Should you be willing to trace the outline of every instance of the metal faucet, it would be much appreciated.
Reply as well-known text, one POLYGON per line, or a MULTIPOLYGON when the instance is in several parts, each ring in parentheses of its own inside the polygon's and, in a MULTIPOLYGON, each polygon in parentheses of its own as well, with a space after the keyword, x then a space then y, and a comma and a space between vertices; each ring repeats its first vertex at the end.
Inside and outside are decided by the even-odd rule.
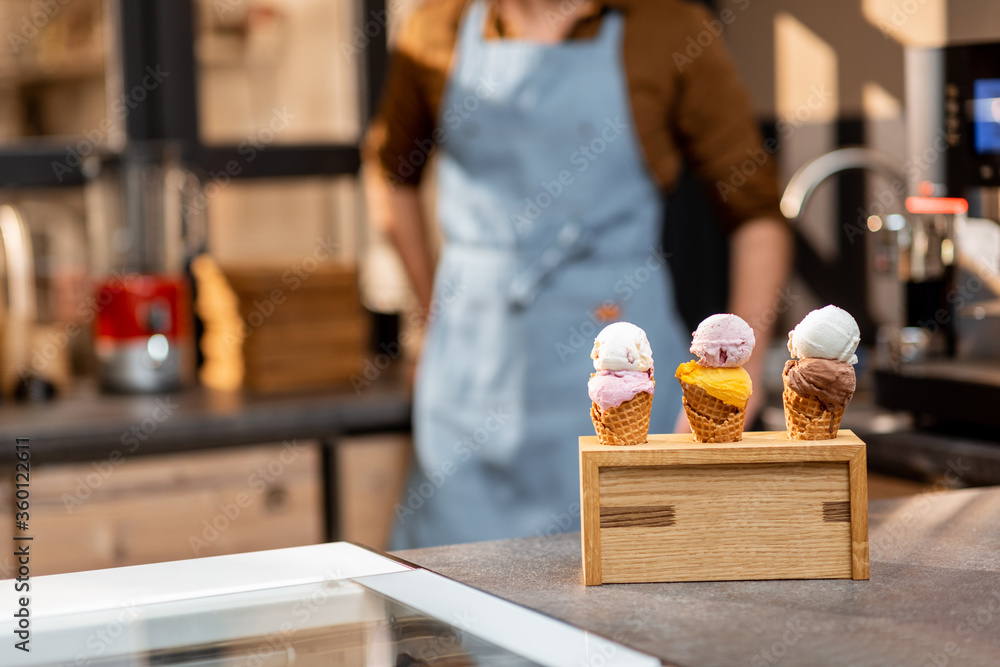
POLYGON ((905 178, 902 167, 897 160, 886 154, 866 147, 845 147, 830 152, 813 159, 798 169, 788 182, 780 203, 780 209, 787 219, 794 221, 800 217, 808 200, 816 188, 829 177, 839 172, 851 169, 864 169, 876 172, 894 181, 901 181, 905 178))
MULTIPOLYGON (((815 292, 818 298, 831 303, 835 302, 855 315, 864 336, 874 338, 877 325, 869 313, 865 244, 842 244, 836 258, 832 261, 822 258, 802 235, 795 231, 796 269, 800 276, 815 292), (832 275, 838 275, 838 281, 829 280, 832 275)), ((864 147, 847 147, 835 150, 812 159, 796 171, 787 184, 780 203, 781 212, 789 220, 795 222, 799 220, 811 195, 819 185, 832 175, 851 169, 862 169, 878 173, 894 181, 904 179, 903 167, 893 158, 883 153, 864 147)), ((905 210, 901 200, 900 211, 905 210)))

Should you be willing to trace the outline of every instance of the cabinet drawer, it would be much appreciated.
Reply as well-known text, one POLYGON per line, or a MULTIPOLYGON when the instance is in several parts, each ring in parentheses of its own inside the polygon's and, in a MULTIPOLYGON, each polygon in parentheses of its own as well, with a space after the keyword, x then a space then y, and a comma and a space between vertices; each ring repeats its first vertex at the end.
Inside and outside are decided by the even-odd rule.
POLYGON ((32 576, 311 544, 323 541, 323 497, 319 446, 314 441, 280 443, 206 452, 104 460, 82 464, 45 466, 32 469, 31 485, 32 576))

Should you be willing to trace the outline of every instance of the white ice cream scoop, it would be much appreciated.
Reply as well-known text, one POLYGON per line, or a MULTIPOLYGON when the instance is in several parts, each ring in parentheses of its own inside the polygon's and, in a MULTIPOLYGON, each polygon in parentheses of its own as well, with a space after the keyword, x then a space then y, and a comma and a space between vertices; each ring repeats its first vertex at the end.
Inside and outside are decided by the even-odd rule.
POLYGON ((860 340, 860 331, 855 319, 846 311, 833 305, 829 305, 820 309, 811 311, 788 335, 788 349, 793 358, 813 358, 830 359, 855 364, 859 361, 855 353, 860 340))
POLYGON ((650 346, 646 334, 639 326, 626 322, 616 322, 606 327, 600 332, 595 340, 591 355, 596 370, 619 371, 623 370, 636 371, 647 371, 653 368, 653 360, 650 346))

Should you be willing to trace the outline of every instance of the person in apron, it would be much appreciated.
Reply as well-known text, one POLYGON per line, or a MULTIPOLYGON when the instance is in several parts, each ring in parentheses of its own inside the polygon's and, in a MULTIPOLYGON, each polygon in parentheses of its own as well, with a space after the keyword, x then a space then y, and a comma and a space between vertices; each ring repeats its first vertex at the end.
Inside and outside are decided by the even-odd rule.
POLYGON ((653 349, 657 381, 649 432, 672 432, 681 407, 679 387, 672 374, 678 364, 689 359, 690 333, 675 311, 668 259, 661 246, 664 200, 645 163, 633 121, 622 62, 623 16, 614 9, 603 15, 596 38, 555 43, 484 39, 488 0, 471 0, 459 24, 453 61, 440 106, 436 204, 444 242, 434 277, 433 309, 417 371, 413 413, 416 457, 403 497, 399 500, 390 548, 399 549, 557 533, 580 528, 578 437, 593 434, 587 385, 593 366, 589 355, 595 335, 610 321, 625 320, 644 328, 653 349))

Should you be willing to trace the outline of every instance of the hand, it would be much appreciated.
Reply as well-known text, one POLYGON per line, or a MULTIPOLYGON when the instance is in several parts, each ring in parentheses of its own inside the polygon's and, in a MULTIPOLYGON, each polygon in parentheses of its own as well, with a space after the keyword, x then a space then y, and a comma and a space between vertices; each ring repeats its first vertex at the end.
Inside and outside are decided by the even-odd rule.
POLYGON ((744 366, 751 379, 753 391, 748 402, 745 423, 747 429, 751 428, 766 404, 766 397, 764 379, 766 360, 766 345, 755 349, 753 356, 744 366))
POLYGON ((792 236, 785 221, 758 218, 745 222, 731 236, 730 311, 742 317, 754 330, 756 341, 755 351, 744 367, 750 375, 754 389, 747 408, 746 423, 749 428, 765 406, 764 377, 766 355, 779 303, 785 303, 783 289, 791 266, 792 248, 792 236))
POLYGON ((674 428, 674 433, 690 433, 691 431, 686 412, 682 405, 682 407, 676 420, 674 428))

